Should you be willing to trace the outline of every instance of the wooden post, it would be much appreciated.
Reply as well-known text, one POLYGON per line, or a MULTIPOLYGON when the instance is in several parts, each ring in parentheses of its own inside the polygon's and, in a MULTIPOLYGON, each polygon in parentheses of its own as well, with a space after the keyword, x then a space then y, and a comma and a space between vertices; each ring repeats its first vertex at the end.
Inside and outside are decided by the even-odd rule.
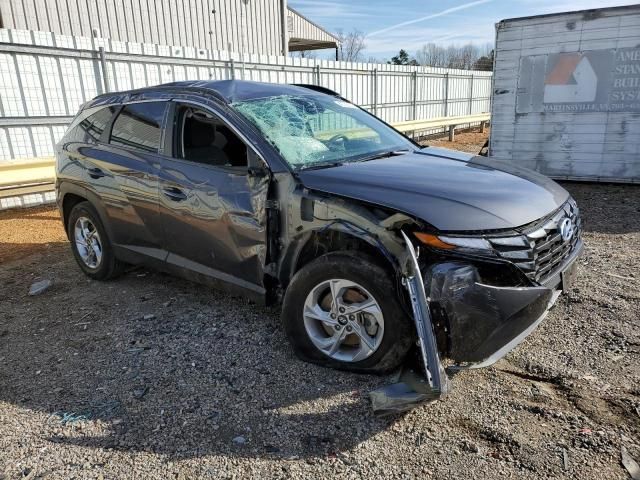
POLYGON ((480 127, 480 133, 484 133, 485 127, 485 123, 487 122, 483 121, 482 120, 480 127))

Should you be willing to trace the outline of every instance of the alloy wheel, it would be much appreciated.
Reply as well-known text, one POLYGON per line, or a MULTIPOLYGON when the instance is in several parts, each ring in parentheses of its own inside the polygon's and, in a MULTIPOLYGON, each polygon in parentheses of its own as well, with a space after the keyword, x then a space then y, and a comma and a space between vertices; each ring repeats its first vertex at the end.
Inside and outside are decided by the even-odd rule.
POLYGON ((99 233, 91 220, 86 217, 82 216, 77 219, 74 228, 74 242, 79 255, 86 266, 92 269, 97 269, 101 263, 103 255, 103 245, 99 233))
POLYGON ((353 281, 342 279, 330 279, 319 284, 311 290, 305 301, 303 315, 305 328, 312 343, 323 353, 333 359, 344 362, 357 362, 368 358, 380 347, 384 334, 384 320, 382 310, 378 302, 364 287, 353 281))

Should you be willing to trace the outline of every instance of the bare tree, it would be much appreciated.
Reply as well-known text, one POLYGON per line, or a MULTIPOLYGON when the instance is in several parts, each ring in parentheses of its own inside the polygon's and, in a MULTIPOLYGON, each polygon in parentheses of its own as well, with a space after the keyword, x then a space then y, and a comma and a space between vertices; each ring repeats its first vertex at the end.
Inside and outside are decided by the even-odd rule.
POLYGON ((361 60, 363 51, 366 47, 364 40, 364 34, 356 29, 346 34, 341 30, 339 30, 336 35, 339 39, 338 52, 338 60, 355 62, 361 60))
POLYGON ((461 46, 455 45, 441 46, 433 43, 429 43, 422 46, 416 54, 416 59, 419 64, 437 67, 442 67, 462 69, 491 70, 493 54, 492 46, 490 43, 480 47, 470 43, 461 46))
POLYGON ((494 54, 494 50, 492 49, 486 54, 481 56, 474 64, 472 68, 475 70, 493 71, 494 54))
POLYGON ((434 43, 429 43, 422 46, 417 52, 415 57, 417 61, 420 65, 425 65, 430 66, 439 67, 444 65, 445 57, 445 51, 443 47, 439 46, 434 43))
POLYGON ((305 50, 302 50, 298 51, 290 52, 292 57, 297 58, 317 59, 317 55, 316 51, 305 50))

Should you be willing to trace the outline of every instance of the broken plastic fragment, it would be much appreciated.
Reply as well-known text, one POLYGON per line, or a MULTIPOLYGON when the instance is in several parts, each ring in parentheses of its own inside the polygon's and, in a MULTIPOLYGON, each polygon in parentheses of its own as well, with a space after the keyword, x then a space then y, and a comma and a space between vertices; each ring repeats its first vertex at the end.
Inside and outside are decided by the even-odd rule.
POLYGON ((369 394, 374 414, 378 416, 386 416, 410 410, 419 405, 434 401, 441 397, 442 393, 439 389, 435 389, 429 386, 424 376, 416 373, 414 369, 405 368, 400 375, 398 381, 372 391, 369 394))

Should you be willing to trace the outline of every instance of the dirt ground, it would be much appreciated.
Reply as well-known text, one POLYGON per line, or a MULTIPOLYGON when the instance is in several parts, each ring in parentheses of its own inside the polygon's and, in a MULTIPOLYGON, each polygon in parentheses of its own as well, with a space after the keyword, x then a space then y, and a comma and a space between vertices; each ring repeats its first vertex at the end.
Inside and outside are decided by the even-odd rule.
POLYGON ((421 144, 446 148, 450 148, 470 153, 478 154, 488 137, 490 130, 488 126, 482 134, 479 130, 479 128, 475 128, 455 133, 454 142, 449 142, 447 134, 436 137, 430 138, 420 142, 421 144))
POLYGON ((387 382, 387 378, 350 374, 303 363, 295 358, 280 326, 278 313, 176 278, 142 269, 131 270, 119 279, 104 283, 87 280, 76 266, 54 207, 0 212, 0 479, 29 478, 434 478, 554 478, 629 479, 621 461, 621 447, 640 462, 640 188, 633 186, 565 183, 583 211, 586 252, 579 262, 579 275, 574 291, 562 296, 543 324, 521 345, 492 368, 460 373, 453 378, 453 390, 445 400, 420 407, 398 418, 378 419, 371 415, 367 392, 387 382), (52 279, 53 285, 39 296, 27 296, 30 285, 37 279, 52 279))

